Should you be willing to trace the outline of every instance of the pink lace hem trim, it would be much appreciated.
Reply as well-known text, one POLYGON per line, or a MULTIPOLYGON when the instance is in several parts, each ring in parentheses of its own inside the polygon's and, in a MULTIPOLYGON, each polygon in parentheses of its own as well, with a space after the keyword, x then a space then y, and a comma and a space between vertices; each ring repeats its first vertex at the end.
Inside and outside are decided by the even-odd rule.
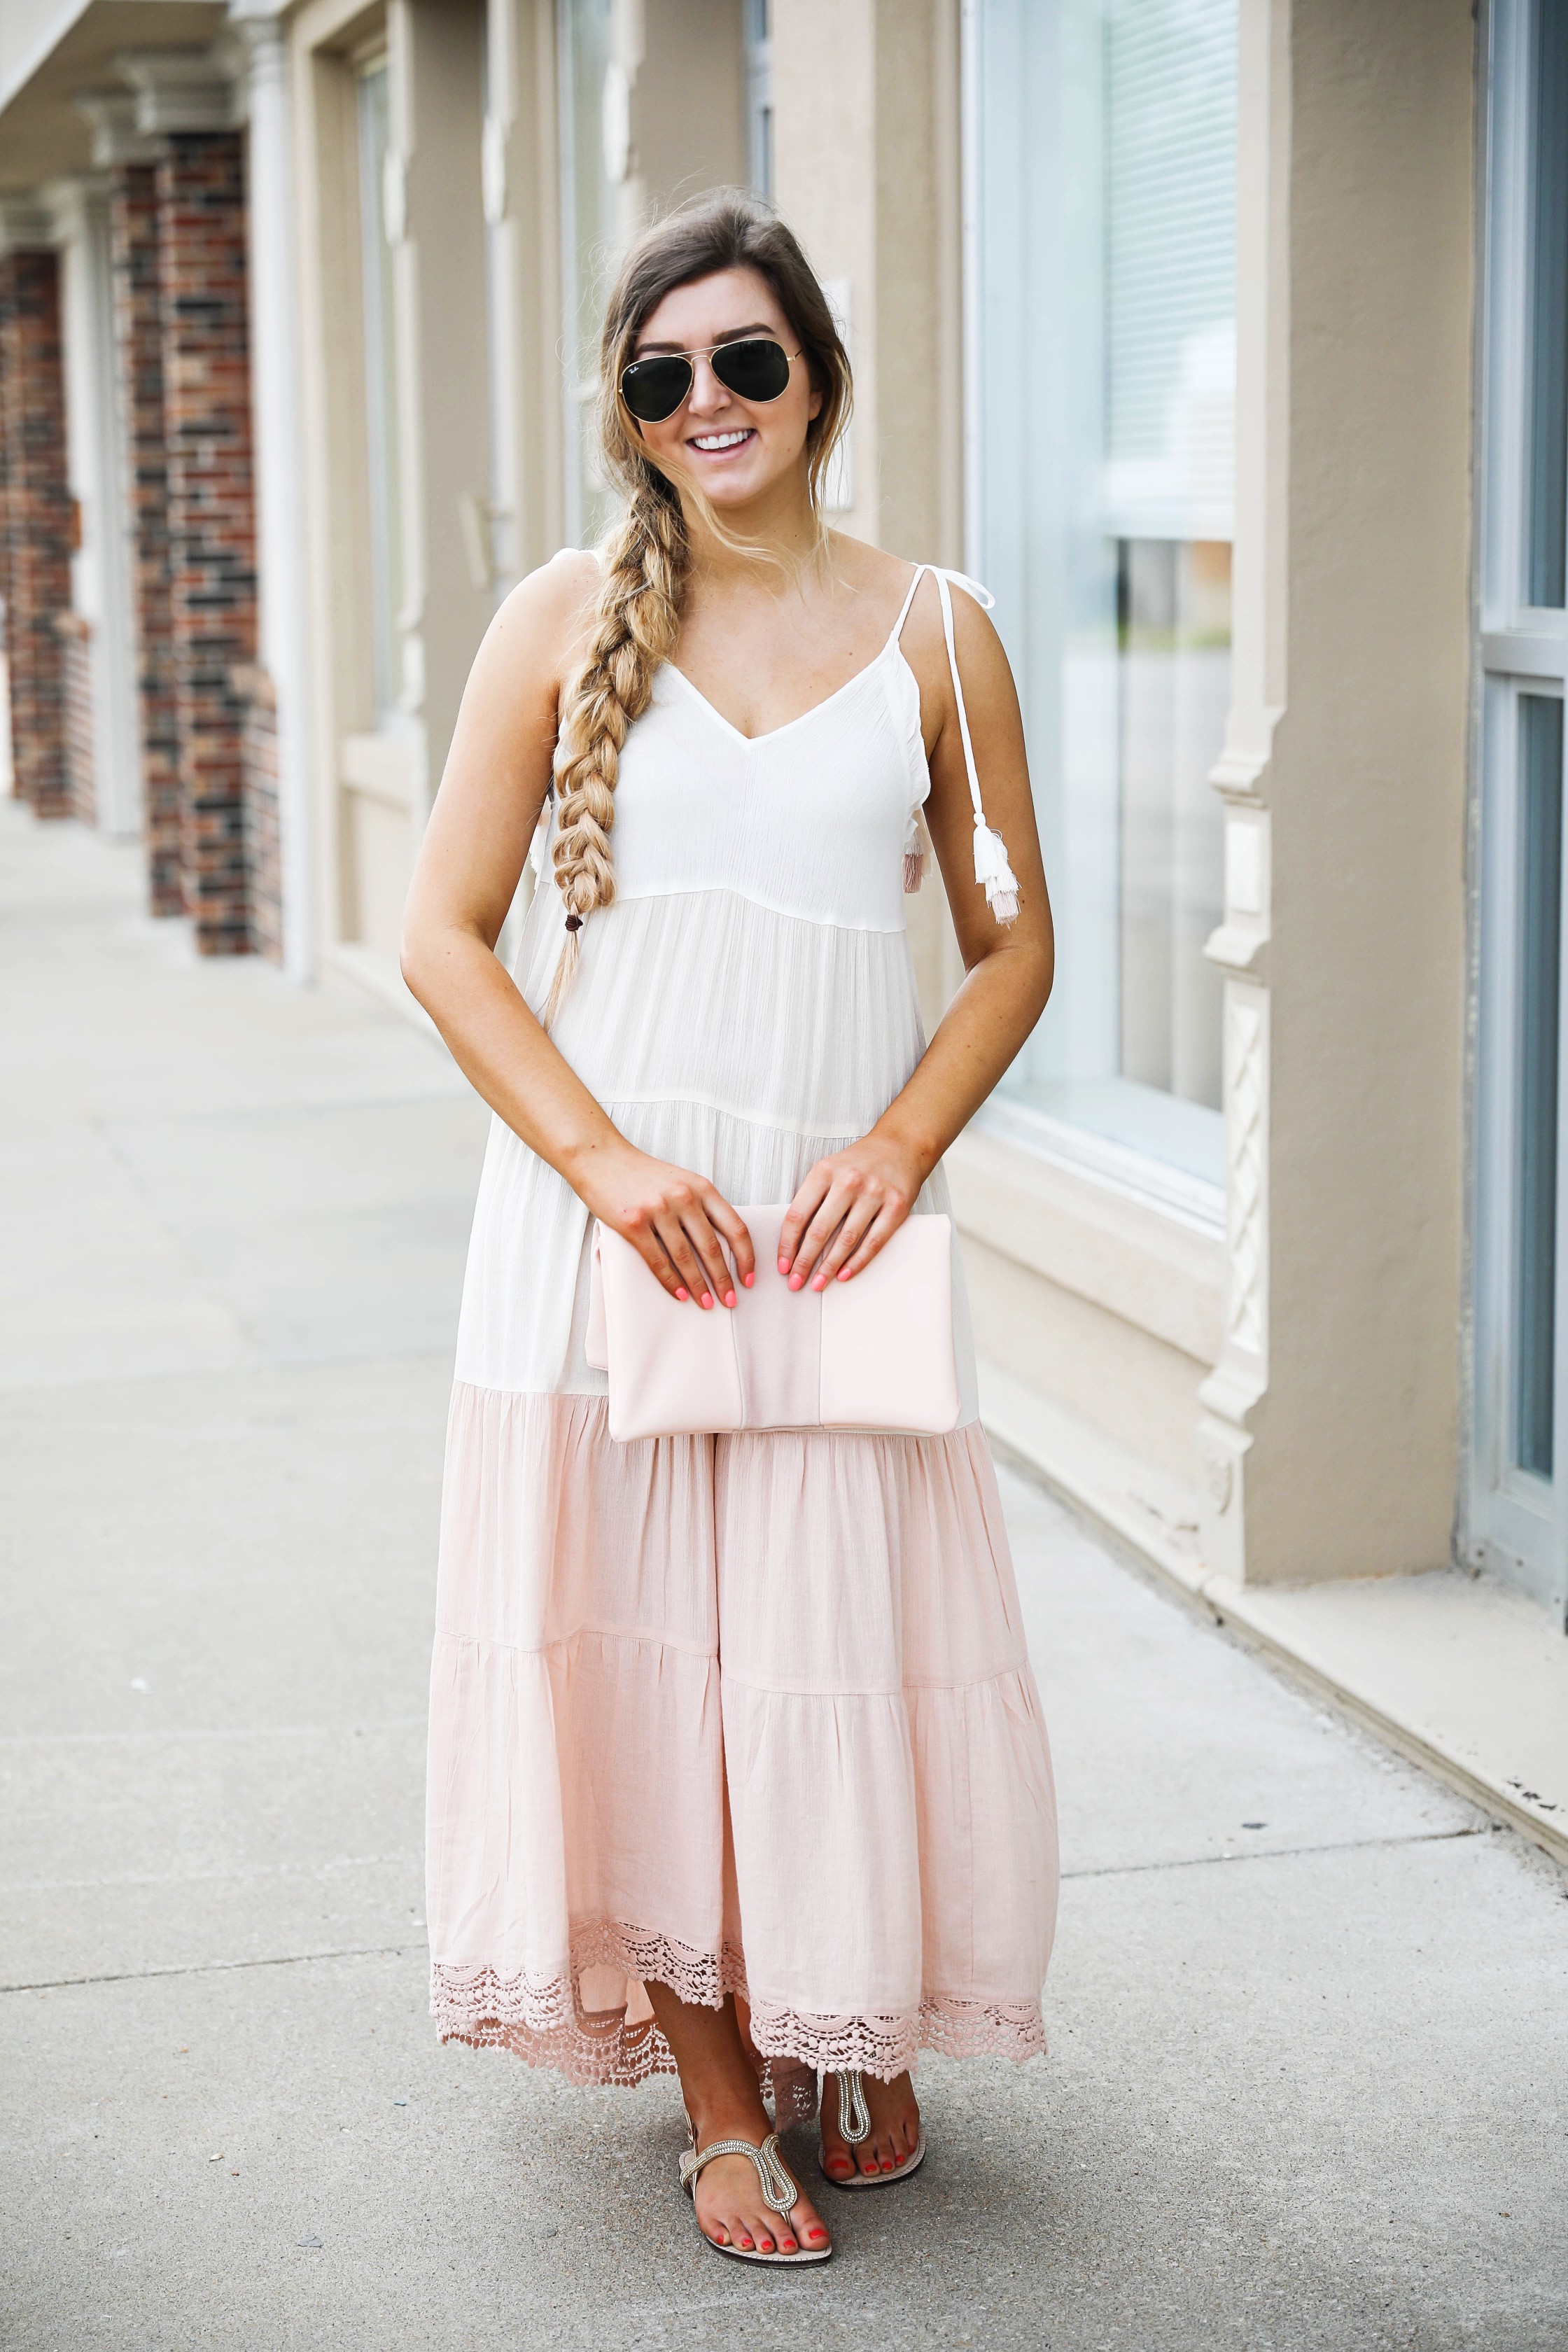
POLYGON ((441 2040, 509 2049, 527 2063, 550 2067, 578 2086, 630 2085, 677 2070, 668 2046, 653 2019, 627 2022, 625 2008, 591 2012, 580 2001, 580 1974, 593 1966, 615 1966, 630 1978, 668 1986, 682 2000, 715 2008, 730 1991, 749 2003, 752 2042, 763 2062, 763 2084, 780 2110, 803 2117, 815 2111, 815 2075, 854 2068, 889 2081, 910 2066, 922 2047, 961 2059, 989 2054, 1021 2061, 1046 2053, 1047 2044, 1039 2000, 992 2003, 955 1995, 927 1993, 915 2011, 889 2016, 826 2016, 750 1999, 742 1955, 731 1947, 705 1954, 668 1937, 611 1922, 601 1922, 573 1936, 569 1972, 503 1975, 489 1967, 432 1965, 431 2010, 441 2040))

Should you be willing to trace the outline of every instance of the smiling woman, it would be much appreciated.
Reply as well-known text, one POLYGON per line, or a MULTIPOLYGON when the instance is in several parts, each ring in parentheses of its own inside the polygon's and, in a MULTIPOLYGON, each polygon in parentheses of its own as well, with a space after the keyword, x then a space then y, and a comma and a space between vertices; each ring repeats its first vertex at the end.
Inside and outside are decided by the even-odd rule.
POLYGON ((586 1342, 595 1224, 622 1237, 667 1295, 673 1361, 684 1317, 738 1317, 753 1365, 812 1330, 827 1286, 860 1277, 910 1215, 946 1213, 942 1156, 1029 1034, 1050 990, 1052 939, 1011 676, 973 587, 823 530, 820 484, 849 409, 849 370, 826 301, 793 236, 756 200, 727 194, 676 215, 632 251, 611 298, 601 349, 601 462, 625 505, 598 555, 563 554, 508 598, 476 662, 408 908, 405 972, 496 1116, 470 1251, 449 1442, 432 1704, 428 1897, 435 2010, 443 2036, 505 2046, 577 2082, 624 2083, 678 2069, 693 2142, 680 2172, 710 2244, 753 2262, 823 2261, 829 2232, 781 2158, 776 2131, 821 2105, 821 2172, 837 2188, 885 2186, 914 2171, 926 2145, 909 2069, 919 2046, 1026 2057, 1043 2049, 1039 1999, 1055 1916, 1056 1849, 1050 1766, 974 1385, 960 1268, 951 1266, 958 1423, 944 1435, 821 1424, 802 1408, 726 1434, 673 1408, 667 1435, 617 1442, 586 1342), (930 833, 969 975, 929 1045, 922 1035, 902 913, 930 833), (493 953, 536 824, 555 885, 535 893, 512 975, 493 953), (748 1218, 779 1240, 759 1270, 748 1218))

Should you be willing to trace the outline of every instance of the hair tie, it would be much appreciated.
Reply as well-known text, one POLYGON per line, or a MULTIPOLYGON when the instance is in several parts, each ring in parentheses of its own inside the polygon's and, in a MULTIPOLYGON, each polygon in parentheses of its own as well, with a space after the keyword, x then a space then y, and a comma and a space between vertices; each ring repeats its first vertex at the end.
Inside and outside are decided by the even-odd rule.
POLYGON ((565 921, 565 928, 568 932, 574 933, 581 929, 583 923, 583 919, 575 913, 566 915, 565 921))

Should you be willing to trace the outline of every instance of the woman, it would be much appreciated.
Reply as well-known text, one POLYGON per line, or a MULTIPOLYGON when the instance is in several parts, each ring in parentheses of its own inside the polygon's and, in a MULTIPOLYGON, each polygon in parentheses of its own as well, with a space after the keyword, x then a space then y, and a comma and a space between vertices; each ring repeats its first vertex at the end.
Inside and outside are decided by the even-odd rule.
POLYGON ((946 1207, 940 1160, 1035 1026, 1051 986, 1052 939, 1014 688, 997 637, 970 595, 820 523, 823 473, 848 415, 849 371, 825 300, 793 236, 765 207, 731 192, 688 207, 642 239, 612 291, 602 346, 602 463, 626 506, 600 556, 565 551, 510 593, 477 656, 408 903, 403 971, 495 1116, 469 1254, 448 1446, 431 1717, 428 1896, 435 2011, 443 2037, 504 2045, 580 2083, 628 2083, 678 2069, 693 2140, 681 2172, 710 2243, 753 2261, 825 2260, 828 2227, 783 2162, 771 2126, 811 2112, 821 2075, 821 2170, 845 2188, 905 2179, 925 2149, 909 2066, 918 2045, 1026 2056, 1044 2048, 1038 2002, 1055 1913, 1056 1829, 1046 1737, 1025 1652, 994 1476, 975 1417, 971 1344, 956 1297, 963 1413, 947 1438, 786 1432, 615 1442, 584 1347, 592 1220, 623 1235, 690 1315, 731 1313, 755 1266, 742 1205, 790 1202, 779 1249, 792 1288, 854 1279, 913 1210, 946 1207), (903 887, 918 879, 922 802, 969 974, 926 1048, 903 929, 903 887), (492 952, 548 794, 548 847, 512 980, 492 952), (956 679, 963 676, 989 824, 972 793, 956 679))

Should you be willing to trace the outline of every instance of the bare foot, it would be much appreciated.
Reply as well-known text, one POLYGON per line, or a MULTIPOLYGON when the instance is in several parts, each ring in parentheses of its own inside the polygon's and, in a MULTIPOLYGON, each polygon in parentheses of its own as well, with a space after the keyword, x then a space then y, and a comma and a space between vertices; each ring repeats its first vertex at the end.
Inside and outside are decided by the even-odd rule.
MULTIPOLYGON (((763 2200, 758 2168, 745 2157, 725 2155, 705 2167, 695 2187, 695 2201, 700 2226, 715 2244, 763 2252, 824 2252, 829 2244, 828 2232, 804 2191, 787 2217, 778 2214, 763 2200)), ((694 2116, 700 2147, 710 2145, 714 2139, 742 2138, 760 2147, 772 2128, 759 2097, 754 2116, 694 2116)))
MULTIPOLYGON (((666 1987, 648 1983, 649 1999, 677 2061, 687 2109, 701 2148, 723 2139, 742 2139, 759 2149, 773 2129, 761 2095, 756 2074, 742 2043, 732 1997, 716 2011, 682 2002, 666 1987)), ((699 2224, 714 2245, 765 2253, 824 2253, 829 2250, 829 2233, 808 2199, 802 2193, 787 2216, 779 2215, 763 2199, 758 2168, 748 2158, 737 2155, 719 2158, 704 2168, 693 2188, 699 2224)))
POLYGON ((838 2076, 825 2077, 821 2106, 822 2165, 830 2178, 846 2182, 858 2171, 866 2177, 891 2172, 915 2153, 920 2133, 920 2112, 910 2074, 906 2071, 889 2084, 866 2074, 860 2077, 872 2126, 867 2137, 853 2147, 845 2141, 840 2129, 838 2076))

